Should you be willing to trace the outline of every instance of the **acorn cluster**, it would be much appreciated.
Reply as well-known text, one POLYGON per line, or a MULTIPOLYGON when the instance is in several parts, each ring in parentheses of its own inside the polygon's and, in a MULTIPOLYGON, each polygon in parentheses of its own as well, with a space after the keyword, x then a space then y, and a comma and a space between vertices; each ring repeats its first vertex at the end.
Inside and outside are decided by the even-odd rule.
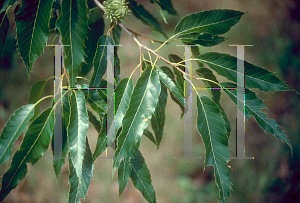
POLYGON ((128 15, 129 9, 127 5, 129 3, 124 1, 126 0, 113 0, 115 1, 109 0, 107 0, 103 2, 103 6, 105 7, 105 14, 107 14, 107 18, 110 18, 112 23, 114 20, 116 23, 121 22, 124 20, 126 15, 128 15))

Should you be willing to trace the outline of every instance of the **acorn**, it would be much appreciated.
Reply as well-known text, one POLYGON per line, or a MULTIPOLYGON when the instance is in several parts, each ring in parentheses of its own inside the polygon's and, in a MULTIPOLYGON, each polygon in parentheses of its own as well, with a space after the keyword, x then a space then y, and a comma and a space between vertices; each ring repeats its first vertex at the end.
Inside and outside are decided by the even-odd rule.
POLYGON ((120 22, 122 22, 128 14, 130 10, 129 9, 127 5, 129 3, 124 1, 126 0, 113 0, 115 1, 109 0, 107 0, 103 2, 103 6, 105 7, 105 13, 107 16, 107 18, 110 18, 111 22, 114 21, 117 23, 120 22))

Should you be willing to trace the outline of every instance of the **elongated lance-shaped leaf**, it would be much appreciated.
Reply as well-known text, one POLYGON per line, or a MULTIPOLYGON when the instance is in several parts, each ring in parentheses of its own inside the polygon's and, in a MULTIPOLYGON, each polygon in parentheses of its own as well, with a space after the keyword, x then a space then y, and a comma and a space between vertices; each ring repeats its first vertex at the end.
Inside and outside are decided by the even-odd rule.
POLYGON ((139 146, 138 146, 144 131, 146 128, 155 110, 160 92, 161 88, 159 84, 159 77, 156 69, 152 68, 149 64, 143 72, 140 78, 139 78, 131 96, 128 110, 126 112, 122 122, 122 130, 117 140, 117 148, 115 152, 115 156, 118 159, 114 159, 113 172, 119 165, 122 160, 123 159, 119 157, 125 157, 128 152, 133 148, 133 155, 139 146))
MULTIPOLYGON (((267 70, 249 63, 246 60, 244 64, 245 70, 245 88, 255 88, 259 89, 263 91, 274 91, 289 90, 291 89, 287 86, 277 77, 271 72, 267 70)), ((220 75, 223 76, 232 81, 235 82, 237 81, 237 58, 233 56, 226 54, 214 52, 209 52, 199 55, 197 58, 202 62, 206 64, 220 75)))
POLYGON ((87 75, 93 66, 93 61, 98 45, 98 41, 101 35, 102 37, 104 30, 104 22, 103 18, 102 18, 97 21, 91 24, 89 24, 89 28, 87 33, 87 37, 85 40, 85 58, 86 64, 83 65, 81 69, 79 74, 83 76, 87 75))
MULTIPOLYGON (((119 59, 118 54, 119 46, 115 46, 117 47, 114 47, 114 75, 116 82, 117 85, 121 79, 120 76, 120 57, 119 59)), ((112 30, 112 34, 114 42, 116 45, 120 45, 120 40, 122 28, 118 25, 115 25, 112 30)), ((113 24, 110 25, 113 26, 113 24)))
POLYGON ((94 126, 95 130, 99 133, 101 130, 101 122, 99 118, 94 115, 91 111, 87 111, 88 113, 89 120, 92 125, 94 126))
MULTIPOLYGON (((53 166, 56 177, 58 178, 58 177, 63 166, 65 162, 65 159, 64 159, 68 153, 68 149, 69 149, 67 141, 68 140, 67 133, 67 128, 69 124, 70 114, 70 110, 69 99, 68 94, 65 94, 66 90, 62 90, 62 94, 64 95, 62 98, 62 147, 62 157, 61 157, 58 159, 53 159, 53 166)), ((54 138, 52 138, 52 144, 53 156, 54 154, 54 138)), ((55 107, 58 108, 60 107, 55 107)))
POLYGON ((156 31, 162 34, 167 38, 168 38, 164 32, 163 32, 162 28, 156 18, 155 18, 141 5, 137 5, 137 2, 132 0, 128 0, 129 3, 130 1, 129 7, 132 11, 135 17, 139 19, 146 25, 150 26, 152 30, 156 31))
MULTIPOLYGON (((57 159, 54 158, 53 161, 53 166, 56 177, 58 180, 61 170, 61 169, 65 163, 66 156, 68 152, 67 134, 67 132, 66 128, 67 128, 63 123, 62 129, 63 133, 62 134, 62 150, 61 157, 60 157, 57 159)), ((52 150, 54 156, 54 139, 52 136, 52 150)))
POLYGON ((28 125, 28 121, 31 119, 34 114, 34 109, 35 105, 33 104, 30 104, 23 106, 16 110, 15 112, 10 118, 4 128, 1 134, 0 141, 0 165, 9 159, 12 152, 12 149, 15 142, 28 125))
POLYGON ((107 111, 107 104, 105 100, 99 94, 99 92, 102 92, 101 89, 98 93, 98 91, 94 90, 91 90, 89 91, 91 95, 88 99, 88 102, 92 109, 99 114, 102 113, 106 113, 107 111))
MULTIPOLYGON (((59 1, 54 1, 53 4, 52 8, 52 13, 50 21, 50 34, 54 34, 58 33, 57 27, 57 23, 56 22, 58 17, 56 13, 56 9, 60 11, 61 10, 61 6, 59 1)), ((88 22, 90 29, 88 29, 88 31, 93 28, 91 28, 91 24, 95 24, 96 21, 102 21, 101 19, 104 13, 103 10, 98 7, 93 7, 95 8, 91 8, 88 11, 88 22)), ((104 26, 104 24, 99 27, 101 30, 103 26, 104 26)), ((95 29, 98 30, 99 30, 97 26, 95 29)), ((90 7, 90 3, 87 4, 89 4, 89 8, 90 7)), ((87 38, 89 36, 88 34, 87 38)), ((92 58, 94 57, 93 55, 92 58)), ((91 6, 93 6, 92 4, 91 6)), ((97 33, 96 34, 97 36, 97 33)), ((96 42, 97 44, 97 41, 96 42)))
POLYGON ((117 85, 121 79, 120 77, 121 71, 120 59, 118 55, 118 47, 114 47, 114 77, 117 85))
MULTIPOLYGON (((115 25, 112 30, 112 34, 113 38, 115 44, 118 45, 120 44, 120 40, 122 28, 118 25, 115 25)), ((113 26, 113 23, 110 25, 113 26)))
POLYGON ((16 19, 17 39, 19 51, 22 58, 25 64, 28 75, 30 74, 33 64, 38 57, 42 54, 44 47, 49 37, 49 27, 50 17, 53 0, 22 0, 22 5, 16 15, 16 19))
MULTIPOLYGON (((173 70, 176 77, 176 80, 178 84, 181 89, 181 91, 185 97, 185 99, 187 102, 189 95, 190 94, 184 95, 185 80, 182 73, 174 67, 173 66, 173 70)), ((174 63, 180 63, 178 64, 180 65, 176 66, 184 72, 185 72, 185 64, 182 59, 178 56, 174 54, 171 54, 168 56, 170 61, 174 63)), ((186 106, 186 110, 184 104, 183 106, 181 101, 180 103, 177 98, 172 94, 171 95, 171 99, 180 106, 180 107, 182 111, 181 117, 183 117, 184 113, 184 112, 188 110, 186 106)), ((170 73, 169 76, 174 75, 170 73)), ((170 72, 169 70, 168 72, 170 72)), ((174 79, 174 76, 173 77, 174 79)))
MULTIPOLYGON (((197 58, 200 54, 199 46, 191 46, 191 49, 193 58, 197 58)), ((199 67, 203 68, 204 66, 204 64, 197 60, 196 61, 199 67)))
MULTIPOLYGON (((24 138, 19 150, 17 150, 13 157, 11 165, 7 172, 4 175, 2 179, 2 185, 0 193, 0 202, 4 199, 10 191, 16 187, 25 176, 28 171, 26 163, 30 163, 33 165, 40 159, 48 147, 49 146, 54 127, 54 112, 52 107, 42 112, 30 125, 28 129, 25 134, 24 138)), ((33 113, 33 107, 32 110, 33 113)))
POLYGON ((206 68, 201 67, 196 70, 196 73, 201 77, 214 81, 215 83, 206 80, 202 80, 206 87, 207 88, 208 88, 207 90, 211 96, 213 101, 218 105, 221 111, 226 124, 226 129, 228 134, 230 134, 231 130, 231 128, 230 123, 226 114, 220 103, 220 101, 221 91, 217 88, 220 88, 219 83, 215 76, 211 70, 206 68), (211 88, 215 88, 216 89, 211 89, 211 88))
MULTIPOLYGON (((98 89, 99 96, 104 100, 107 101, 107 91, 105 90, 98 89)), ((102 79, 99 87, 104 88, 108 87, 107 86, 107 81, 103 79, 102 79)))
MULTIPOLYGON (((256 96, 256 94, 248 89, 245 89, 245 116, 248 119, 253 115, 259 125, 263 130, 268 132, 274 135, 275 137, 284 142, 290 147, 292 153, 292 146, 286 135, 282 132, 279 126, 274 119, 267 119, 267 115, 265 113, 261 112, 261 109, 267 108, 266 107, 262 102, 260 98, 256 96)), ((237 94, 236 90, 224 89, 226 94, 228 95, 233 102, 237 103, 237 94)), ((228 83, 221 83, 222 86, 226 88, 236 88, 236 84, 230 83, 226 82, 228 83)), ((238 109, 242 112, 244 112, 244 109, 238 109)))
POLYGON ((8 10, 8 8, 12 5, 13 5, 19 1, 16 0, 5 0, 0 3, 1 10, 0 8, 0 13, 1 13, 8 10))
POLYGON ((88 143, 88 139, 86 137, 86 144, 83 162, 82 165, 82 169, 81 174, 77 175, 76 170, 72 162, 72 159, 69 159, 69 172, 70 170, 69 179, 70 186, 68 202, 71 203, 80 203, 80 198, 85 198, 86 195, 91 181, 92 173, 93 175, 94 164, 90 147, 88 143))
POLYGON ((222 116, 222 114, 217 104, 208 97, 203 95, 197 95, 197 109, 198 113, 197 118, 197 129, 201 136, 205 146, 205 166, 213 166, 217 185, 219 189, 220 198, 221 202, 225 202, 225 198, 229 196, 231 190, 230 175, 230 170, 227 165, 230 156, 228 148, 228 134, 226 133, 225 122, 222 116))
MULTIPOLYGON (((35 103, 42 98, 42 93, 44 89, 46 82, 46 80, 41 80, 43 81, 39 81, 33 84, 30 90, 29 97, 29 104, 33 104, 35 103)), ((31 121, 35 119, 38 116, 39 112, 40 103, 38 104, 37 104, 35 108, 34 115, 31 119, 31 121)))
POLYGON ((176 99, 183 108, 184 108, 184 94, 181 88, 176 81, 175 82, 174 76, 171 70, 167 67, 161 67, 159 71, 159 78, 162 83, 168 88, 170 92, 176 99))
POLYGON ((181 19, 175 28, 175 35, 179 38, 184 35, 194 33, 206 33, 214 35, 224 34, 230 30, 232 26, 236 24, 244 13, 239 11, 230 10, 222 9, 212 10, 206 11, 190 14, 181 19))
MULTIPOLYGON (((177 66, 184 72, 185 70, 185 63, 181 61, 184 61, 178 56, 174 54, 170 54, 169 56, 169 60, 173 63, 180 63, 181 64, 177 66), (181 63, 179 62, 181 62, 183 63, 181 63)), ((185 82, 183 75, 180 71, 173 67, 174 75, 175 73, 177 83, 178 83, 182 90, 183 93, 184 90, 184 80, 185 82)))
POLYGON ((107 114, 106 114, 103 119, 101 127, 101 130, 98 135, 97 142, 95 150, 93 154, 93 159, 95 160, 100 154, 106 150, 107 144, 107 114))
MULTIPOLYGON (((120 76, 120 60, 118 56, 118 54, 119 46, 115 46, 117 47, 114 47, 114 76, 118 84, 121 79, 120 76)), ((111 26, 113 26, 113 27, 112 32, 113 39, 115 44, 118 45, 120 45, 120 40, 122 28, 118 25, 115 25, 114 27, 112 22, 111 26)))
POLYGON ((182 35, 181 38, 182 42, 186 44, 195 45, 193 44, 201 45, 205 47, 211 47, 219 44, 225 41, 225 37, 221 37, 216 35, 212 35, 207 33, 192 33, 190 34, 182 35))
POLYGON ((73 166, 74 166, 77 176, 80 176, 82 173, 83 162, 85 150, 85 146, 86 136, 89 124, 86 106, 85 99, 83 92, 79 90, 75 91, 74 90, 70 96, 70 118, 69 125, 67 130, 68 134, 68 139, 69 149, 73 166))
MULTIPOLYGON (((204 64, 197 60, 197 63, 200 68, 196 70, 196 73, 200 76, 207 79, 214 81, 215 82, 211 82, 206 80, 202 80, 206 87, 209 88, 219 88, 220 86, 218 85, 219 83, 212 71, 210 69, 204 68, 204 64)), ((228 134, 230 135, 231 129, 231 125, 228 119, 227 115, 221 105, 220 102, 221 91, 217 89, 211 90, 213 89, 207 89, 207 90, 210 94, 212 99, 219 107, 221 111, 226 124, 226 129, 228 134)), ((195 58, 200 55, 199 47, 197 46, 192 46, 191 48, 193 56, 195 58)))
MULTIPOLYGON (((56 24, 58 18, 58 14, 55 9, 53 9, 52 9, 50 18, 49 27, 50 34, 59 34, 56 24)), ((60 7, 60 3, 56 1, 54 1, 53 4, 53 8, 58 4, 60 7)))
POLYGON ((150 172, 148 168, 144 158, 139 150, 138 149, 134 158, 130 159, 130 162, 132 166, 130 177, 132 180, 134 185, 142 194, 146 200, 150 203, 156 203, 156 198, 155 191, 153 187, 150 172))
POLYGON ((46 80, 41 80, 43 81, 39 81, 33 84, 30 90, 29 97, 29 103, 31 103, 31 104, 35 103, 42 98, 42 93, 44 89, 46 82, 46 80))
POLYGON ((115 90, 115 112, 116 110, 115 117, 115 133, 116 135, 118 131, 122 124, 122 121, 127 110, 129 106, 130 98, 132 94, 133 90, 133 82, 131 78, 125 78, 120 81, 115 90))
POLYGON ((211 96, 214 102, 216 102, 218 104, 220 100, 221 92, 219 88, 221 87, 217 84, 219 83, 216 78, 212 71, 210 69, 199 67, 196 71, 197 74, 202 78, 208 79, 213 81, 217 83, 214 83, 206 80, 202 80, 206 87, 207 88, 216 88, 214 89, 207 89, 207 90, 211 96))
POLYGON ((87 7, 86 0, 62 0, 61 12, 59 18, 57 21, 57 26, 61 35, 62 39, 62 43, 67 46, 64 46, 65 59, 64 61, 65 65, 69 78, 69 82, 71 87, 75 87, 76 77, 85 61, 84 55, 85 53, 84 47, 85 45, 85 39, 87 35, 88 23, 88 11, 87 7))
POLYGON ((151 2, 154 2, 156 4, 162 9, 166 11, 171 15, 176 15, 177 13, 175 9, 173 8, 172 1, 170 0, 151 0, 151 2))
POLYGON ((153 135, 150 131, 146 128, 143 133, 148 139, 156 145, 157 145, 157 143, 154 136, 153 135))
MULTIPOLYGON (((119 195, 121 195, 128 183, 128 178, 129 178, 131 174, 132 165, 129 160, 136 156, 133 152, 132 148, 127 155, 123 159, 118 167, 118 175, 119 191, 119 195)), ((144 135, 146 135, 155 145, 156 143, 156 142, 151 132, 148 131, 147 128, 144 131, 144 135), (151 138, 148 137, 150 134, 151 138)))
POLYGON ((119 195, 121 195, 128 183, 128 179, 129 179, 131 173, 132 165, 130 163, 130 159, 134 157, 135 157, 135 153, 133 153, 133 147, 129 152, 129 153, 125 155, 125 156, 120 163, 118 167, 118 177, 119 191, 119 195))
POLYGON ((119 191, 119 195, 121 195, 128 183, 128 180, 130 176, 132 166, 130 164, 130 160, 128 156, 126 156, 123 160, 118 167, 118 177, 119 191))
MULTIPOLYGON (((104 35, 100 37, 98 41, 98 45, 95 56, 93 60, 94 67, 94 71, 90 82, 89 87, 99 87, 101 80, 106 71, 107 67, 107 45, 113 45, 113 41, 111 37, 104 35)), ((112 54, 114 53, 110 53, 108 54, 112 54)))
MULTIPOLYGON (((158 102, 154 113, 151 119, 151 125, 154 132, 155 133, 156 141, 157 148, 158 148, 162 139, 163 131, 164 126, 166 117, 165 110, 167 102, 168 92, 167 94, 167 89, 162 83, 161 85, 161 91, 160 93, 158 102)), ((144 133, 145 135, 145 132, 144 133)))
POLYGON ((8 20, 7 12, 4 12, 0 14, 0 62, 2 62, 2 58, 4 50, 4 47, 8 31, 9 27, 9 18, 8 20))

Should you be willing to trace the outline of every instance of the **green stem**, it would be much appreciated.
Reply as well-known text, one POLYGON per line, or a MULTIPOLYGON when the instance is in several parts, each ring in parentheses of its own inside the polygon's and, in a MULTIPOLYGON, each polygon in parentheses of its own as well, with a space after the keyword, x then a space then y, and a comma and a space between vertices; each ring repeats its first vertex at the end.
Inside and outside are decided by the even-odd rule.
POLYGON ((157 52, 167 43, 172 39, 177 36, 175 35, 174 35, 171 37, 163 43, 160 47, 155 50, 157 52))

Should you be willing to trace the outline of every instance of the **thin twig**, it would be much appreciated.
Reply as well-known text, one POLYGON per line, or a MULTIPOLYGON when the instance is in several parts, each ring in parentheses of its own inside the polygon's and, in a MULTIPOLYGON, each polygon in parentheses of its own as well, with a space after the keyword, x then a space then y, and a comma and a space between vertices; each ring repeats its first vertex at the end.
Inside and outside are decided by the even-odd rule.
MULTIPOLYGON (((150 52, 156 56, 160 59, 164 61, 169 64, 175 68, 183 74, 187 76, 191 77, 197 80, 201 80, 199 78, 192 76, 186 73, 179 68, 178 67, 178 66, 164 58, 157 53, 157 51, 151 49, 144 45, 140 43, 135 34, 128 30, 123 24, 119 22, 118 25, 126 32, 130 35, 137 44, 139 46, 140 50, 143 49, 148 50, 146 51, 150 52)), ((105 8, 104 7, 101 3, 96 0, 94 0, 95 4, 105 12, 105 8)), ((167 43, 167 41, 163 43, 160 48, 165 44, 167 43)), ((140 61, 140 65, 141 67, 141 63, 140 61)), ((170 40, 172 37, 169 39, 170 40)))
POLYGON ((150 52, 156 56, 160 59, 164 61, 168 64, 172 66, 182 73, 183 74, 191 77, 197 80, 201 80, 200 79, 194 76, 192 76, 183 71, 175 64, 169 61, 161 56, 155 51, 151 49, 146 46, 143 46, 142 48, 150 52))
MULTIPOLYGON (((127 28, 128 30, 137 36, 141 37, 148 40, 152 42, 156 42, 161 44, 165 43, 157 40, 151 39, 140 34, 135 32, 136 31, 130 30, 132 29, 127 28)), ((167 42, 166 44, 168 44, 167 42)))
POLYGON ((142 73, 142 47, 140 47, 140 65, 139 63, 140 69, 140 77, 142 73))
POLYGON ((112 26, 109 30, 109 35, 111 33, 113 29, 116 24, 115 21, 112 26))

